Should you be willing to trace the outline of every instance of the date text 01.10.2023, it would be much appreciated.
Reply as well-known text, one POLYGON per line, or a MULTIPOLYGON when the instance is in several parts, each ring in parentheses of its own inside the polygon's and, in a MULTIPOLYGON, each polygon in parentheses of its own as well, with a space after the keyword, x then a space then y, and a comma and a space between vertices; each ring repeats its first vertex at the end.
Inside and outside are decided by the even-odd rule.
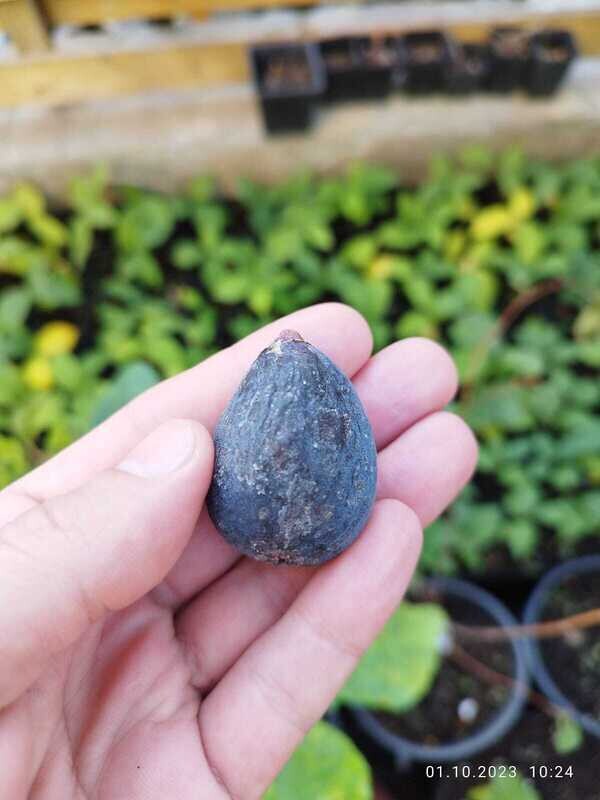
MULTIPOLYGON (((427 778, 493 779, 499 777, 515 777, 519 771, 516 766, 502 764, 476 765, 463 764, 459 765, 426 765, 425 772, 427 778)), ((533 765, 528 768, 529 776, 534 779, 550 779, 573 778, 573 767, 558 764, 550 765, 533 765)))

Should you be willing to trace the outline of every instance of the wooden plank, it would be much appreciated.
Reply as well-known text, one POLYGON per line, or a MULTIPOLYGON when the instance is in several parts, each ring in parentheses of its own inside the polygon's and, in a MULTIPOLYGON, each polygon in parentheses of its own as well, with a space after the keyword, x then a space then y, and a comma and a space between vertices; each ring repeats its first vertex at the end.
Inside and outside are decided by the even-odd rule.
POLYGON ((336 0, 205 0, 207 9, 211 13, 249 9, 255 9, 281 7, 307 6, 334 3, 336 0))
POLYGON ((202 19, 209 13, 227 10, 235 10, 287 6, 302 6, 319 4, 320 0, 105 0, 41 0, 48 19, 54 25, 61 24, 84 25, 120 20, 139 18, 152 19, 177 16, 181 13, 202 19))
POLYGON ((0 6, 0 29, 6 32, 19 50, 24 53, 28 53, 44 51, 48 46, 48 38, 43 16, 34 0, 10 0, 10 2, 3 2, 0 6))
POLYGON ((151 19, 172 17, 181 14, 203 17, 205 13, 205 0, 42 0, 42 5, 49 21, 54 25, 61 24, 85 25, 105 22, 139 18, 151 19))
POLYGON ((212 86, 220 84, 246 82, 249 78, 245 44, 227 43, 157 49, 115 53, 108 55, 63 58, 56 56, 0 66, 0 107, 14 107, 29 103, 48 105, 68 104, 94 99, 134 94, 151 90, 212 86))

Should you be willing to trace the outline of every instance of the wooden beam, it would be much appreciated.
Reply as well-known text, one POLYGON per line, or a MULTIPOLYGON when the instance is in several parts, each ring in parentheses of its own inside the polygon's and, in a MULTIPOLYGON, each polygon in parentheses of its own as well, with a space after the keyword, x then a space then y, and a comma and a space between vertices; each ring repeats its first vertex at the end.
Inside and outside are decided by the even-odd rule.
POLYGON ((48 19, 53 25, 70 24, 78 26, 105 22, 138 18, 148 19, 167 18, 183 14, 198 18, 204 18, 207 14, 224 10, 236 10, 271 7, 316 5, 322 0, 84 0, 41 0, 48 19))
POLYGON ((250 79, 245 45, 240 43, 226 43, 152 49, 101 55, 63 58, 55 55, 44 59, 34 59, 0 66, 0 107, 13 107, 30 103, 49 105, 69 104, 87 100, 125 95, 160 89, 201 87, 244 82, 250 79))
MULTIPOLYGON (((577 40, 580 53, 586 56, 600 56, 600 12, 586 14, 570 15, 568 13, 547 15, 542 18, 536 15, 520 17, 517 24, 527 30, 536 30, 544 27, 561 28, 566 28, 572 32, 577 40)), ((458 39, 466 41, 479 41, 485 39, 491 26, 473 22, 452 24, 449 29, 458 39)))
POLYGON ((279 7, 310 6, 315 5, 335 3, 335 0, 205 0, 208 13, 215 13, 225 11, 235 11, 247 9, 255 9, 279 7))
POLYGON ((0 2, 0 29, 6 32, 19 50, 24 53, 40 52, 46 50, 48 46, 48 37, 43 16, 34 0, 10 0, 6 2, 0 2))
POLYGON ((184 14, 196 17, 203 17, 205 13, 206 0, 42 0, 42 4, 48 19, 53 25, 70 24, 78 26, 130 19, 141 18, 147 19, 166 18, 184 14))

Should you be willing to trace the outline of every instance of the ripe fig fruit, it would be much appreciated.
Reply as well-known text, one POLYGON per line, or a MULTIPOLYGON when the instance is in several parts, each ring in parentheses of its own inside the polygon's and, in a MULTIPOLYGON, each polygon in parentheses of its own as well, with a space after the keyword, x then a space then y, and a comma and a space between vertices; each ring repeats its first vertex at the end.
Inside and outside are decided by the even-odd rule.
POLYGON ((335 557, 354 541, 367 521, 374 501, 376 484, 376 450, 369 422, 351 383, 329 358, 293 331, 284 331, 255 361, 222 416, 215 430, 215 463, 213 479, 207 500, 209 515, 227 541, 250 558, 277 564, 316 565, 335 557))

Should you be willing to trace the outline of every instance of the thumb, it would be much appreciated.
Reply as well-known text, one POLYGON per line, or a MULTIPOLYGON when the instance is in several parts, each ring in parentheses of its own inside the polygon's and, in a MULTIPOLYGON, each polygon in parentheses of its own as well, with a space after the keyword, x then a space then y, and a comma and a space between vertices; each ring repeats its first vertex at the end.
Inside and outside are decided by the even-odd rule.
POLYGON ((200 423, 175 419, 160 426, 144 440, 116 468, 101 473, 71 493, 46 500, 0 529, 0 708, 11 702, 40 675, 51 657, 75 642, 90 625, 109 612, 123 609, 147 593, 164 578, 182 552, 194 529, 212 474, 212 439, 200 423))

